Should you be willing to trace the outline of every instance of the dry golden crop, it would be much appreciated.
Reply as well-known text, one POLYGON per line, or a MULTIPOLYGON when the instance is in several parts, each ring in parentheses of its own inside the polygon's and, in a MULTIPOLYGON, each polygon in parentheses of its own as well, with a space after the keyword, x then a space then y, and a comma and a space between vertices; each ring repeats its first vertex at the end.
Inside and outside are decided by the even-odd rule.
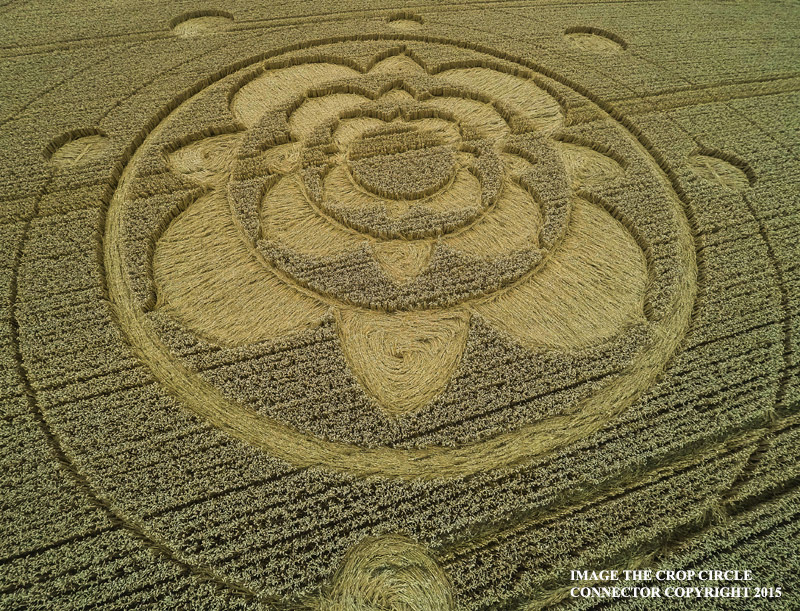
POLYGON ((707 608, 800 607, 798 512, 800 269, 798 7, 760 2, 434 3, 404 9, 397 3, 221 3, 213 8, 165 3, 78 2, 65 6, 12 0, 1 5, 0 227, 2 464, 0 609, 315 609, 321 611, 397 611, 688 608, 698 600, 583 597, 575 588, 650 588, 654 583, 636 576, 611 584, 572 579, 573 569, 737 569, 751 571, 760 599, 705 598, 707 608))

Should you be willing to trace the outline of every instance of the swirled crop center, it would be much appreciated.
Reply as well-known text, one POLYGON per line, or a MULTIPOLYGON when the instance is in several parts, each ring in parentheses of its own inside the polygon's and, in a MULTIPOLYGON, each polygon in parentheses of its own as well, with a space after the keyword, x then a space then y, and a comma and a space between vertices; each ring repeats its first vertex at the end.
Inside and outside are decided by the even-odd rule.
POLYGON ((634 137, 584 97, 528 68, 450 43, 378 41, 361 64, 352 60, 353 41, 312 47, 256 63, 217 81, 178 107, 151 132, 127 166, 109 209, 105 243, 109 290, 122 329, 156 377, 188 407, 222 429, 292 463, 398 477, 457 475, 519 461, 590 433, 630 405, 659 373, 685 332, 694 297, 695 269, 693 244, 681 205, 664 174, 634 137), (231 101, 214 121, 225 129, 189 127, 196 108, 220 99, 231 101), (571 123, 561 105, 569 97, 593 112, 590 128, 571 123))

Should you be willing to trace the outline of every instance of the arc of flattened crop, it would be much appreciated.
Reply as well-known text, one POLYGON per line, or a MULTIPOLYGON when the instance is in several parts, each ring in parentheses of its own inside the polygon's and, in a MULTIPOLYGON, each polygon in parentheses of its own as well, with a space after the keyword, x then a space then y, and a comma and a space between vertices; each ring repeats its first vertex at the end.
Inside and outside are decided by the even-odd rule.
POLYGON ((426 68, 412 53, 406 52, 405 47, 399 47, 386 56, 378 56, 363 72, 344 59, 338 64, 334 58, 327 58, 323 61, 301 58, 288 65, 270 66, 256 73, 231 94, 231 111, 247 127, 253 127, 261 116, 271 110, 285 110, 287 117, 308 99, 320 97, 319 84, 329 83, 361 77, 372 72, 379 74, 387 71, 381 69, 381 65, 392 66, 391 72, 404 72, 419 75, 427 74, 426 68), (309 96, 309 91, 312 87, 311 83, 315 83, 313 95, 309 96))

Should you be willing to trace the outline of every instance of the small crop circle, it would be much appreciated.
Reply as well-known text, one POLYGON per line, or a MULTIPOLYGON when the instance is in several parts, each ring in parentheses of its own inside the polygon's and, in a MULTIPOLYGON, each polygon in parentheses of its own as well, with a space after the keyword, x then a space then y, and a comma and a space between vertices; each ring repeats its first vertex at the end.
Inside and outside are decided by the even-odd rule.
POLYGON ((425 548, 404 537, 389 535, 364 541, 350 550, 342 566, 334 578, 334 584, 329 597, 321 606, 321 610, 328 611, 346 609, 354 611, 368 611, 378 609, 393 609, 411 611, 450 611, 455 608, 450 584, 444 571, 430 556, 425 548))
POLYGON ((627 42, 617 35, 606 30, 589 26, 577 26, 566 29, 564 34, 566 41, 574 48, 588 53, 605 54, 612 54, 620 52, 627 48, 627 42))
POLYGON ((67 167, 87 164, 100 159, 106 154, 109 144, 109 139, 105 134, 93 129, 87 129, 66 133, 53 140, 45 150, 45 157, 58 167, 67 167))
POLYGON ((222 32, 228 29, 233 21, 233 16, 229 12, 209 10, 207 11, 195 11, 183 14, 177 17, 170 22, 170 26, 175 34, 180 37, 187 38, 202 36, 222 32))
POLYGON ((689 164, 693 172, 704 180, 716 183, 730 190, 739 191, 749 188, 755 180, 755 174, 748 164, 732 155, 719 151, 702 149, 689 156, 689 164))
POLYGON ((402 12, 393 13, 387 20, 390 27, 399 31, 411 31, 419 29, 424 22, 423 18, 419 15, 412 12, 404 11, 402 12))

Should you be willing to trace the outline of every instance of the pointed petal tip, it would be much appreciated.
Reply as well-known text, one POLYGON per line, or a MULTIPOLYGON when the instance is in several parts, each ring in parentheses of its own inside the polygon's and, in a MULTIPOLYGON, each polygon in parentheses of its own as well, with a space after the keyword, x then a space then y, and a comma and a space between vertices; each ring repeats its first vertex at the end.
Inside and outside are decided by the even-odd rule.
POLYGON ((444 391, 461 359, 466 344, 470 314, 465 310, 400 312, 392 313, 341 308, 336 314, 340 338, 345 356, 354 374, 385 414, 391 417, 399 417, 421 409, 444 391))

